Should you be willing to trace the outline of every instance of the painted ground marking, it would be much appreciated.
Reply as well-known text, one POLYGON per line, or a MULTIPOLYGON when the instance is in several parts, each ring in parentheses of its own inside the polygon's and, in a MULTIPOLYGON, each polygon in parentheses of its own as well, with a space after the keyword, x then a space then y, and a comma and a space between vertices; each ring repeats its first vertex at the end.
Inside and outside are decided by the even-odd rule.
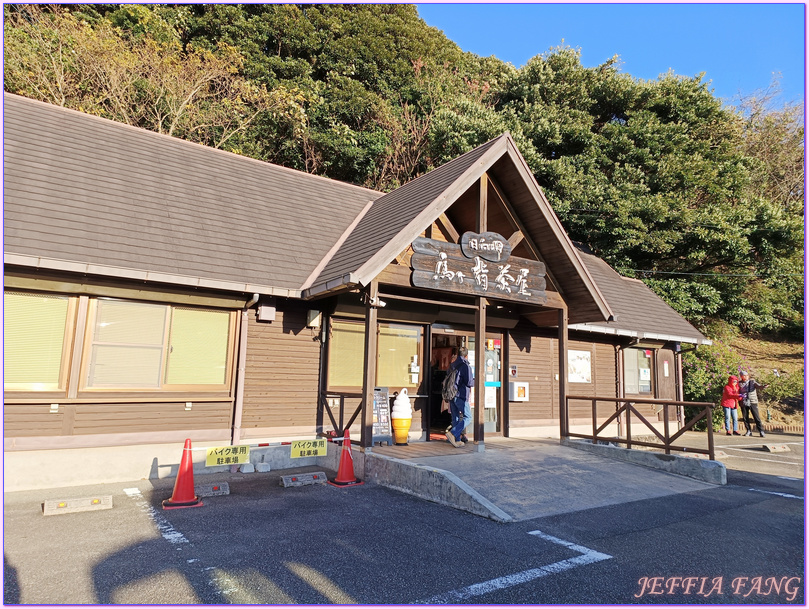
MULTIPOLYGON (((149 515, 163 538, 171 544, 187 544, 192 545, 184 535, 175 529, 167 519, 147 501, 138 488, 122 489, 125 494, 134 500, 139 508, 149 515)), ((204 567, 199 566, 203 572, 213 571, 208 578, 208 585, 216 588, 217 592, 225 598, 237 590, 232 581, 222 572, 214 567, 204 567)), ((187 564, 200 563, 200 558, 186 558, 187 564)), ((177 546, 177 551, 183 548, 177 546)))
POLYGON ((451 604, 502 589, 525 583, 546 576, 563 572, 577 567, 602 561, 613 558, 612 556, 560 539, 537 530, 528 533, 550 542, 563 546, 581 554, 575 557, 540 567, 501 577, 435 596, 425 600, 419 601, 412 604, 451 604))
POLYGON ((758 489, 750 488, 749 490, 751 491, 769 494, 783 497, 787 498, 791 498, 803 500, 805 498, 790 494, 771 491, 767 491, 758 489))
POLYGON ((148 514, 157 527, 161 535, 165 539, 170 543, 177 544, 189 543, 188 539, 174 528, 157 510, 147 502, 138 488, 122 489, 126 495, 135 500, 139 508, 148 514))

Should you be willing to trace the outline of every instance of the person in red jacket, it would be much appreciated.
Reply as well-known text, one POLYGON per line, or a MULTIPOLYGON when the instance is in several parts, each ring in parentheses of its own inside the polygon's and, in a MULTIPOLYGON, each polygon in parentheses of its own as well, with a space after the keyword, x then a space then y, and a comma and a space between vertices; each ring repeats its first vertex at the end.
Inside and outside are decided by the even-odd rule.
POLYGON ((732 421, 732 435, 740 435, 738 431, 738 402, 741 398, 738 385, 738 378, 735 376, 729 376, 727 385, 724 387, 721 402, 724 412, 726 434, 731 436, 731 419, 732 421))

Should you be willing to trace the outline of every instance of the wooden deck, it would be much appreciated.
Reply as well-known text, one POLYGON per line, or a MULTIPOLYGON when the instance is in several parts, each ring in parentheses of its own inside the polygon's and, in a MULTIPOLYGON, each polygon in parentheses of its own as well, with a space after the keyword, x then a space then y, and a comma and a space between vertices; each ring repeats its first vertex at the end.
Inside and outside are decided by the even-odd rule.
MULTIPOLYGON (((462 454, 472 452, 477 452, 477 448, 472 441, 462 447, 454 447, 447 441, 434 440, 429 442, 425 441, 410 442, 404 446, 391 445, 379 445, 372 448, 372 453, 406 460, 440 456, 450 456, 454 454, 462 454)), ((485 450, 513 449, 537 448, 542 444, 550 442, 557 445, 560 441, 546 438, 529 439, 494 437, 485 438, 484 444, 485 450)))

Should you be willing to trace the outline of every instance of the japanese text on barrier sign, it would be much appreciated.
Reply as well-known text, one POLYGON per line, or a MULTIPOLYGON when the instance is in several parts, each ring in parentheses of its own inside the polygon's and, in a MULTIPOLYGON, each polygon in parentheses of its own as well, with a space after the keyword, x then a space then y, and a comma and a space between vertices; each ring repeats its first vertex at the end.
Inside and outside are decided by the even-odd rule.
POLYGON ((327 452, 326 439, 320 439, 318 440, 313 440, 293 441, 291 444, 291 458, 300 458, 311 457, 326 456, 327 452))
POLYGON ((224 447, 219 447, 209 448, 206 453, 206 467, 222 465, 231 465, 248 463, 250 450, 248 446, 228 446, 224 447))

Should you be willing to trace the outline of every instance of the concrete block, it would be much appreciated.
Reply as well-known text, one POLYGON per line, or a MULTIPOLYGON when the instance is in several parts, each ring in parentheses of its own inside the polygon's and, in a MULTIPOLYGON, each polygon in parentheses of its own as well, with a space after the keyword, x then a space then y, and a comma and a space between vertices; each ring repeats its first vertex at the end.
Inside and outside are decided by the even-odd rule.
POLYGON ((245 463, 240 465, 240 472, 243 473, 251 473, 255 472, 255 466, 251 463, 245 463))
POLYGON ((763 447, 765 451, 772 453, 785 452, 791 452, 791 449, 787 445, 765 444, 763 447))
POLYGON ((214 496, 229 495, 229 484, 225 481, 220 483, 211 483, 195 485, 194 488, 195 495, 199 497, 207 497, 214 496))
POLYGON ((281 477, 280 484, 286 488, 289 487, 293 487, 316 484, 322 484, 326 482, 327 478, 324 472, 311 472, 307 473, 285 475, 281 477))
POLYGON ((111 495, 77 498, 57 500, 45 500, 43 507, 43 515, 47 516, 61 514, 109 509, 113 508, 111 495))
POLYGON ((263 463, 259 463, 255 464, 255 468, 257 472, 261 473, 265 473, 271 471, 271 468, 270 464, 261 462, 263 463))

